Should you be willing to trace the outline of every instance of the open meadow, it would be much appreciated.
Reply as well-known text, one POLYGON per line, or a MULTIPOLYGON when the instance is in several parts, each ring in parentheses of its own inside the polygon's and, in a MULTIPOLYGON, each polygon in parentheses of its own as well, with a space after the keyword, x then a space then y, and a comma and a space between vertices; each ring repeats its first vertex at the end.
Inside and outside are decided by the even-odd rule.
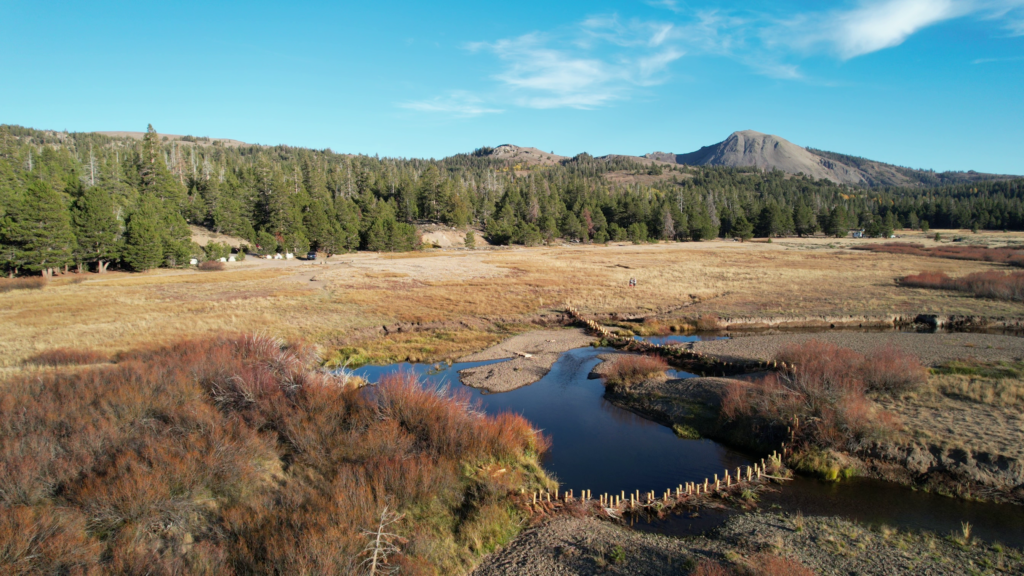
MULTIPOLYGON (((57 277, 42 290, 18 290, 0 293, 0 365, 5 371, 17 370, 30 356, 51 348, 89 348, 108 353, 211 334, 261 332, 320 345, 325 357, 338 348, 357 346, 381 359, 444 359, 488 347, 539 315, 558 311, 569 301, 586 313, 616 313, 671 318, 716 314, 722 317, 919 314, 923 313, 1013 316, 1020 314, 1020 304, 952 292, 899 287, 894 279, 922 271, 941 271, 953 276, 1008 268, 1001 264, 849 250, 878 240, 814 238, 776 239, 773 243, 719 241, 692 243, 577 245, 489 250, 429 250, 406 254, 357 253, 334 256, 325 263, 249 259, 228 265, 226 271, 156 270, 144 273, 70 274, 57 277), (419 322, 419 330, 381 335, 380 326, 419 322), (627 287, 630 277, 638 279, 636 289, 627 287)), ((1024 240, 1023 233, 966 234, 967 240, 995 245, 1024 240)), ((901 240, 933 245, 930 234, 916 233, 901 240)))

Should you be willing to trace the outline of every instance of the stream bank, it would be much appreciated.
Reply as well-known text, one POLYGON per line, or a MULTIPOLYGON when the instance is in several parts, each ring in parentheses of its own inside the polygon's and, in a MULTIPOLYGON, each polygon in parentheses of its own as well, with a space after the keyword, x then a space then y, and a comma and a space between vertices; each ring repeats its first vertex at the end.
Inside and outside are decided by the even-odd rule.
POLYGON ((595 574, 638 575, 676 575, 691 572, 701 561, 712 561, 727 566, 741 567, 758 554, 768 553, 794 560, 820 574, 860 574, 869 575, 920 574, 932 576, 959 576, 972 573, 1021 573, 1024 569, 1024 560, 1019 550, 967 539, 901 531, 883 526, 872 528, 840 518, 773 513, 749 513, 733 516, 721 526, 705 535, 680 538, 641 532, 591 518, 557 518, 526 530, 504 548, 485 558, 473 576, 492 576, 512 574, 525 576, 595 574))

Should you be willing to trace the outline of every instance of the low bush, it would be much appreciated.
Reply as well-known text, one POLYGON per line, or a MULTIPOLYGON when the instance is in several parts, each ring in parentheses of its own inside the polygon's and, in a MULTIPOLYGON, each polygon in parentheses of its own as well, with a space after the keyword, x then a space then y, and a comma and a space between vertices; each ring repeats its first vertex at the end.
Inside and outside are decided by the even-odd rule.
POLYGON ((622 354, 611 361, 606 374, 606 386, 625 389, 642 381, 665 372, 669 366, 663 358, 657 356, 632 354, 622 354))
POLYGON ((226 264, 217 260, 209 260, 201 263, 197 266, 198 270, 203 271, 222 271, 226 269, 226 264))
POLYGON ((867 355, 861 369, 865 383, 870 390, 896 395, 914 391, 926 382, 928 378, 928 371, 916 357, 891 344, 877 348, 867 355))
POLYGON ((900 279, 900 284, 910 287, 954 290, 969 293, 979 297, 985 297, 1004 300, 1024 301, 1024 271, 1017 271, 1006 273, 995 271, 988 271, 969 274, 958 278, 952 278, 941 272, 923 272, 918 274, 910 275, 900 279))
POLYGON ((6 278, 0 278, 0 293, 8 292, 16 290, 40 290, 47 286, 48 281, 45 277, 40 276, 36 277, 6 278))
POLYGON ((848 465, 843 457, 833 451, 814 446, 810 446, 796 453, 790 461, 790 465, 796 470, 809 475, 818 477, 830 482, 836 482, 842 479, 848 479, 856 475, 856 469, 848 465))
POLYGON ((706 314, 699 317, 696 324, 697 330, 702 331, 716 331, 722 329, 722 325, 718 316, 714 314, 706 314))
POLYGON ((484 416, 466 397, 422 386, 410 375, 391 377, 372 389, 351 390, 338 378, 319 369, 316 351, 300 344, 286 346, 273 338, 225 336, 121 353, 114 365, 20 376, 4 381, 0 401, 0 573, 327 574, 359 572, 369 540, 366 531, 376 528, 385 508, 401 517, 391 527, 397 552, 387 566, 411 573, 463 573, 478 555, 509 540, 524 520, 509 496, 547 484, 536 458, 548 441, 518 415, 484 416))
MULTIPOLYGON (((899 428, 895 418, 871 403, 865 394, 869 386, 865 379, 867 359, 856 352, 826 342, 810 341, 784 347, 775 358, 791 366, 790 370, 770 374, 754 382, 734 382, 727 387, 722 406, 722 415, 729 420, 747 419, 775 440, 788 441, 783 432, 788 428, 801 440, 812 445, 829 448, 846 449, 860 440, 884 437, 899 428)), ((873 383, 904 382, 905 373, 902 369, 892 377, 882 366, 869 370, 873 383)), ((871 356, 895 354, 884 350, 871 356)))
POLYGON ((88 349, 64 348, 57 348, 38 353, 28 358, 25 363, 41 366, 48 366, 53 367, 75 365, 95 364, 110 361, 109 355, 105 353, 88 349))

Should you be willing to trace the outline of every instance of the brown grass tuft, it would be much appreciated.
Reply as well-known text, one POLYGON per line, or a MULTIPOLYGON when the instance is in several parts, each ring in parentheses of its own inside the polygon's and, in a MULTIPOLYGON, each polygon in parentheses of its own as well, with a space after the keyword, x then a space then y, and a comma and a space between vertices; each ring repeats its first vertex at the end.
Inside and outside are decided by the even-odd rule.
POLYGON ((26 277, 7 279, 9 278, 0 278, 0 293, 8 292, 16 290, 40 290, 47 286, 48 280, 44 277, 41 276, 37 277, 26 277))

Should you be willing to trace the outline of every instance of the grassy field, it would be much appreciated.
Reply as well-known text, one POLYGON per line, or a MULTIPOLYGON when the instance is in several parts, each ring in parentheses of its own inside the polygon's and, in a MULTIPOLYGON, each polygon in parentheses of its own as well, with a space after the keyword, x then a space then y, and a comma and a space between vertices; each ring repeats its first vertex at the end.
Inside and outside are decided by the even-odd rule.
MULTIPOLYGON (((326 351, 352 345, 371 347, 379 357, 441 359, 484 347, 517 330, 523 317, 555 310, 569 300, 586 312, 633 312, 690 317, 712 313, 722 316, 845 315, 936 312, 949 314, 1018 315, 1022 305, 949 292, 898 287, 893 279, 924 270, 945 272, 953 276, 996 269, 1006 269, 1005 265, 857 251, 847 248, 878 241, 818 238, 743 243, 727 241, 639 245, 622 244, 465 251, 434 251, 393 255, 364 253, 335 256, 325 266, 299 261, 245 260, 220 273, 162 269, 142 274, 115 273, 59 276, 43 290, 16 290, 0 293, 0 370, 16 369, 28 356, 55 347, 93 348, 112 353, 147 344, 165 344, 185 338, 227 332, 264 332, 323 345, 326 351), (399 322, 447 322, 451 324, 428 334, 399 334, 383 339, 363 330, 399 322), (636 289, 626 287, 630 276, 639 280, 636 289)), ((995 245, 1024 241, 1022 233, 965 234, 965 242, 995 245)), ((906 235, 900 240, 934 245, 933 233, 906 235)), ((956 233, 944 230, 947 240, 956 233)))

